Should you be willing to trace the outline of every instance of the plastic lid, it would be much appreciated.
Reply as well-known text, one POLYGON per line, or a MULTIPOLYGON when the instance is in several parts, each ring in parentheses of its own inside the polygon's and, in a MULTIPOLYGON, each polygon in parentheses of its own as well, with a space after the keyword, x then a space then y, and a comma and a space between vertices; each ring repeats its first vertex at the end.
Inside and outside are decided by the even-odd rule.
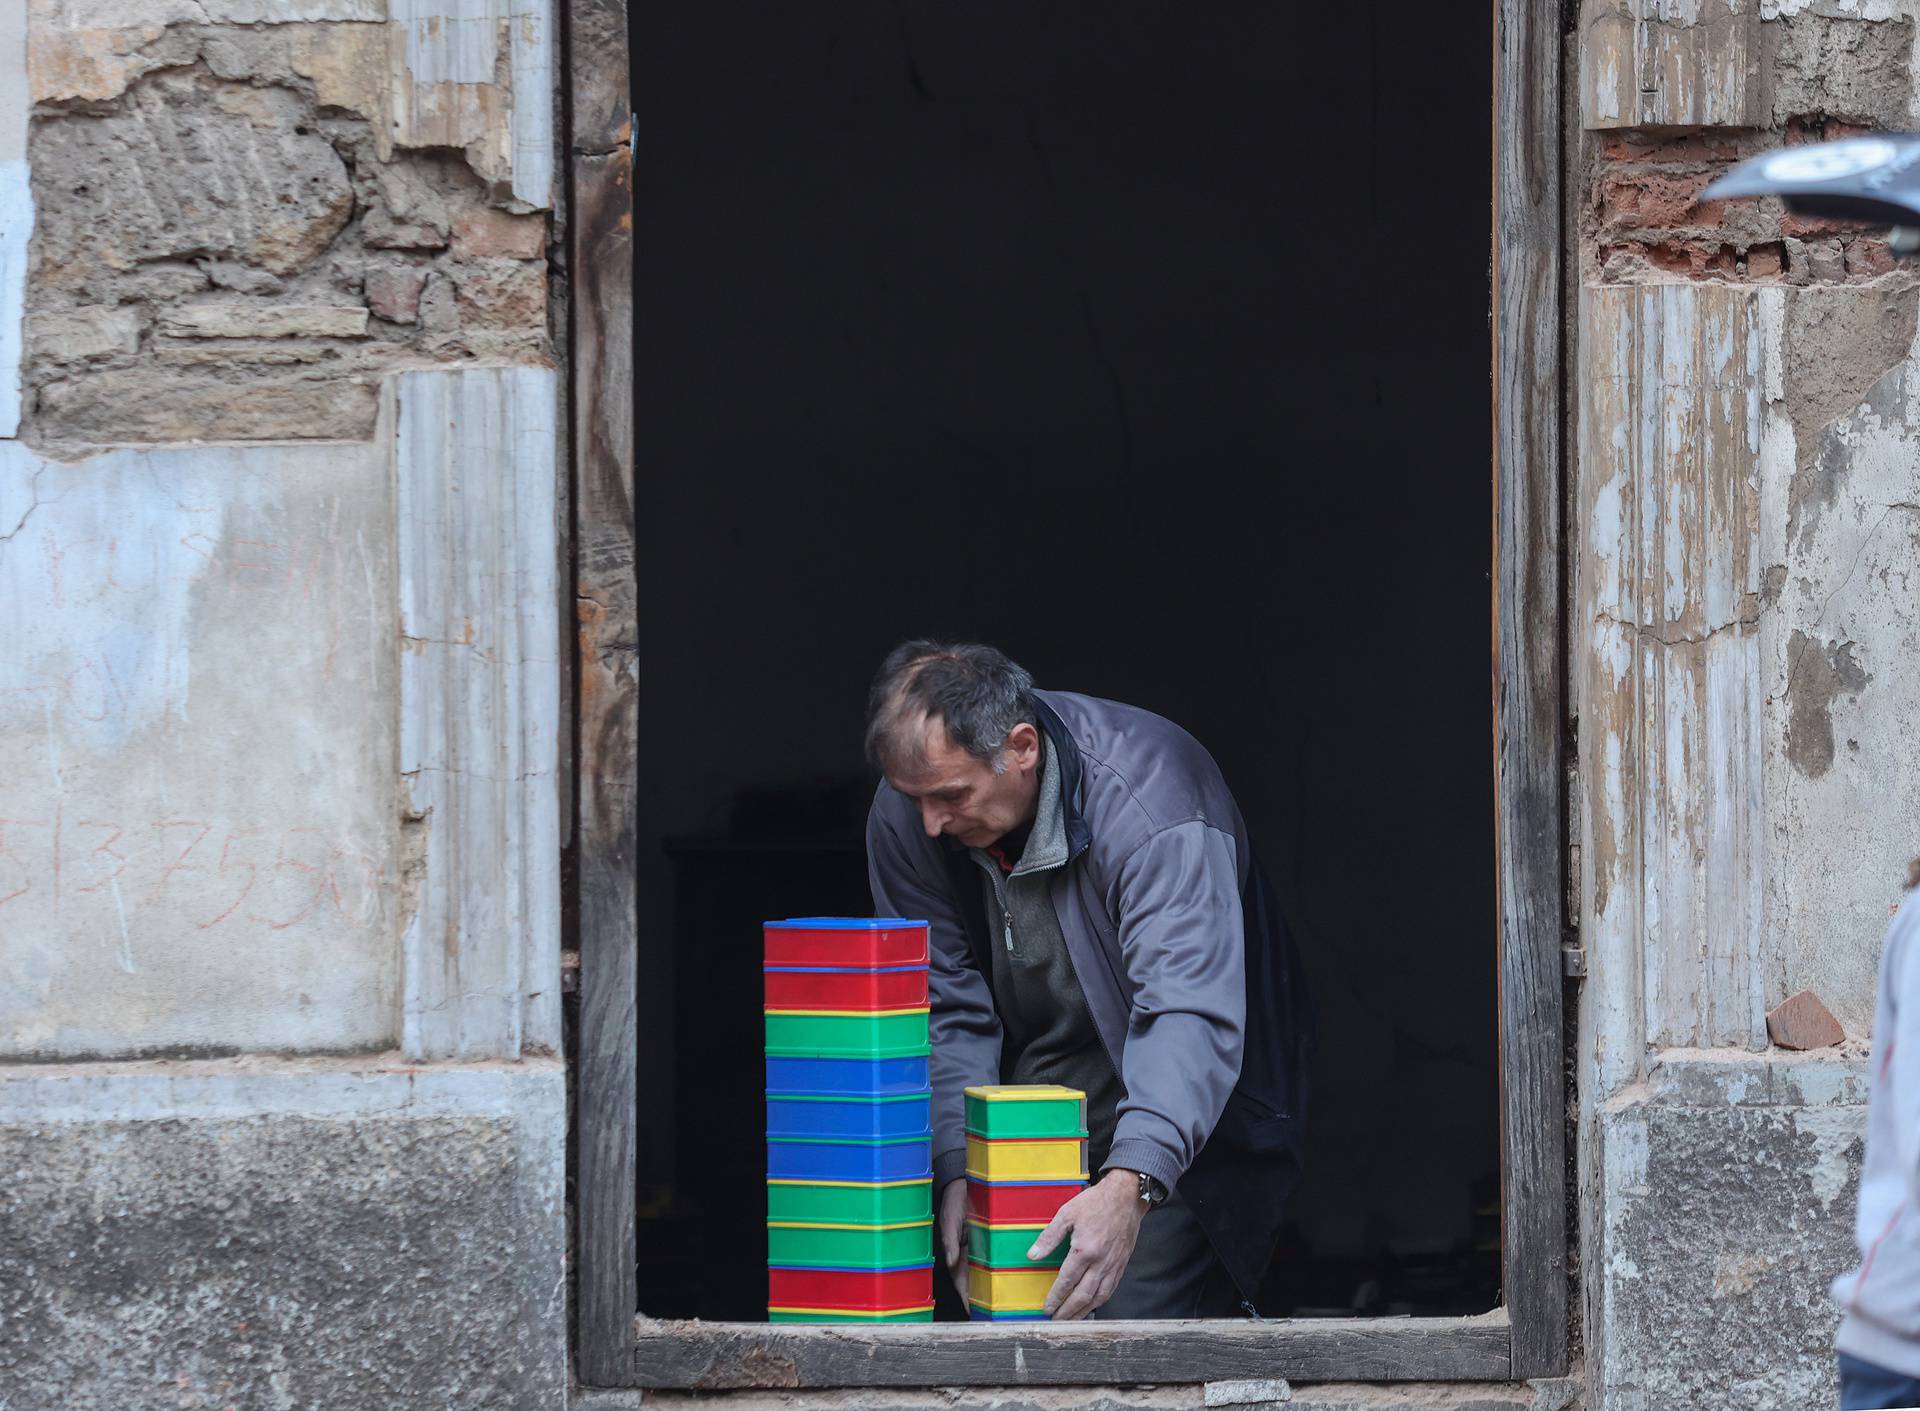
POLYGON ((928 926, 926 921, 895 917, 871 918, 807 917, 764 922, 765 929, 839 930, 844 931, 861 930, 885 930, 928 926))
POLYGON ((989 1101, 1030 1101, 1085 1100, 1084 1091, 1053 1085, 986 1085, 966 1087, 964 1095, 989 1101))

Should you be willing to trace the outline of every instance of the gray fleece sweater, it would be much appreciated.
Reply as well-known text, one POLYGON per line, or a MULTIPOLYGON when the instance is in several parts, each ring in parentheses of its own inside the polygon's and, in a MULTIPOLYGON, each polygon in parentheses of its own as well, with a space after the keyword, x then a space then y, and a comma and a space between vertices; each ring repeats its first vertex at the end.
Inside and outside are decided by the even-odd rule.
POLYGON ((1868 1130, 1856 1221, 1860 1266, 1833 1282, 1832 1291, 1845 1313, 1835 1341, 1837 1350, 1908 1376, 1920 1376, 1920 949, 1920 891, 1909 893, 1889 929, 1881 959, 1873 1029, 1868 1130))

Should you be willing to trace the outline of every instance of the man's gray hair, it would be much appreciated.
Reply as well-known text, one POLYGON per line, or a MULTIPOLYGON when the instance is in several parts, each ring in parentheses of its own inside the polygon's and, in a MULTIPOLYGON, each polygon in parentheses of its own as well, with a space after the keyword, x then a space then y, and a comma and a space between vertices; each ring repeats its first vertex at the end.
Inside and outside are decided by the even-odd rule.
POLYGON ((1003 749, 1008 734, 1020 723, 1037 725, 1032 675, 993 646, 917 639, 902 644, 889 653, 875 677, 869 697, 866 749, 869 760, 884 773, 899 767, 922 768, 926 764, 922 721, 941 720, 955 748, 991 764, 997 773, 1004 769, 1003 749))

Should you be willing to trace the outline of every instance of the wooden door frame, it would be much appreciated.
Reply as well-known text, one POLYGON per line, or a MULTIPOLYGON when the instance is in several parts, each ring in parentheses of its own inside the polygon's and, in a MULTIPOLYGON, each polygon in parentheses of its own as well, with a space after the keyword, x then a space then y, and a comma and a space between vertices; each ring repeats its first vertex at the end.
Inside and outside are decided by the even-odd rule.
POLYGON ((575 667, 577 812, 573 846, 581 1002, 575 1057, 574 1139, 577 1377, 583 1385, 687 1388, 1170 1383, 1275 1376, 1296 1380, 1512 1380, 1564 1374, 1568 1361, 1561 949, 1564 928, 1562 510, 1561 5, 1544 0, 1494 0, 1493 266, 1493 690, 1496 785, 1504 1304, 1483 1317, 1110 1324, 822 1326, 676 1323, 637 1319, 635 1172, 637 923, 636 900, 637 624, 632 407, 632 129, 626 0, 566 0, 566 71, 574 569, 579 628, 575 667))

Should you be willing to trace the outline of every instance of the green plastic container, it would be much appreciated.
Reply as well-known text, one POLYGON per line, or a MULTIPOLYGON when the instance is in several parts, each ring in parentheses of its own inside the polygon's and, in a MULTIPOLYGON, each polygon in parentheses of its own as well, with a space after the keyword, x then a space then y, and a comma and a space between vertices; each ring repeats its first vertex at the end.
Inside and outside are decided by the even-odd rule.
POLYGON ((966 1131, 988 1139, 1087 1137, 1086 1098, 1076 1091, 1064 1089, 1027 1089, 996 1087, 968 1090, 965 1099, 966 1131), (1018 1092, 1024 1094, 1017 1099, 985 1097, 986 1093, 1005 1094, 1018 1092), (1060 1092, 1060 1097, 1039 1095, 1044 1092, 1060 1092))
POLYGON ((828 1267, 889 1268, 927 1262, 932 1254, 931 1217, 898 1226, 808 1226, 768 1224, 768 1264, 782 1267, 828 1267))
POLYGON ((988 1226, 969 1220, 967 1224, 969 1258, 973 1262, 992 1269, 1055 1268, 1062 1264, 1070 1246, 1070 1235, 1043 1260, 1028 1260, 1026 1253, 1045 1226, 988 1226))
POLYGON ((924 1010, 869 1013, 833 1013, 810 1011, 766 1011, 766 1054, 781 1057, 834 1057, 870 1059, 924 1055, 929 1052, 928 1012, 924 1010))
POLYGON ((876 1314, 836 1313, 827 1311, 803 1312, 769 1311, 770 1323, 830 1323, 853 1324, 931 1322, 933 1318, 933 1310, 928 1308, 909 1312, 876 1314))
POLYGON ((768 1220, 780 1222, 864 1225, 901 1224, 931 1218, 931 1181, 874 1183, 827 1183, 770 1181, 767 1186, 768 1220))

